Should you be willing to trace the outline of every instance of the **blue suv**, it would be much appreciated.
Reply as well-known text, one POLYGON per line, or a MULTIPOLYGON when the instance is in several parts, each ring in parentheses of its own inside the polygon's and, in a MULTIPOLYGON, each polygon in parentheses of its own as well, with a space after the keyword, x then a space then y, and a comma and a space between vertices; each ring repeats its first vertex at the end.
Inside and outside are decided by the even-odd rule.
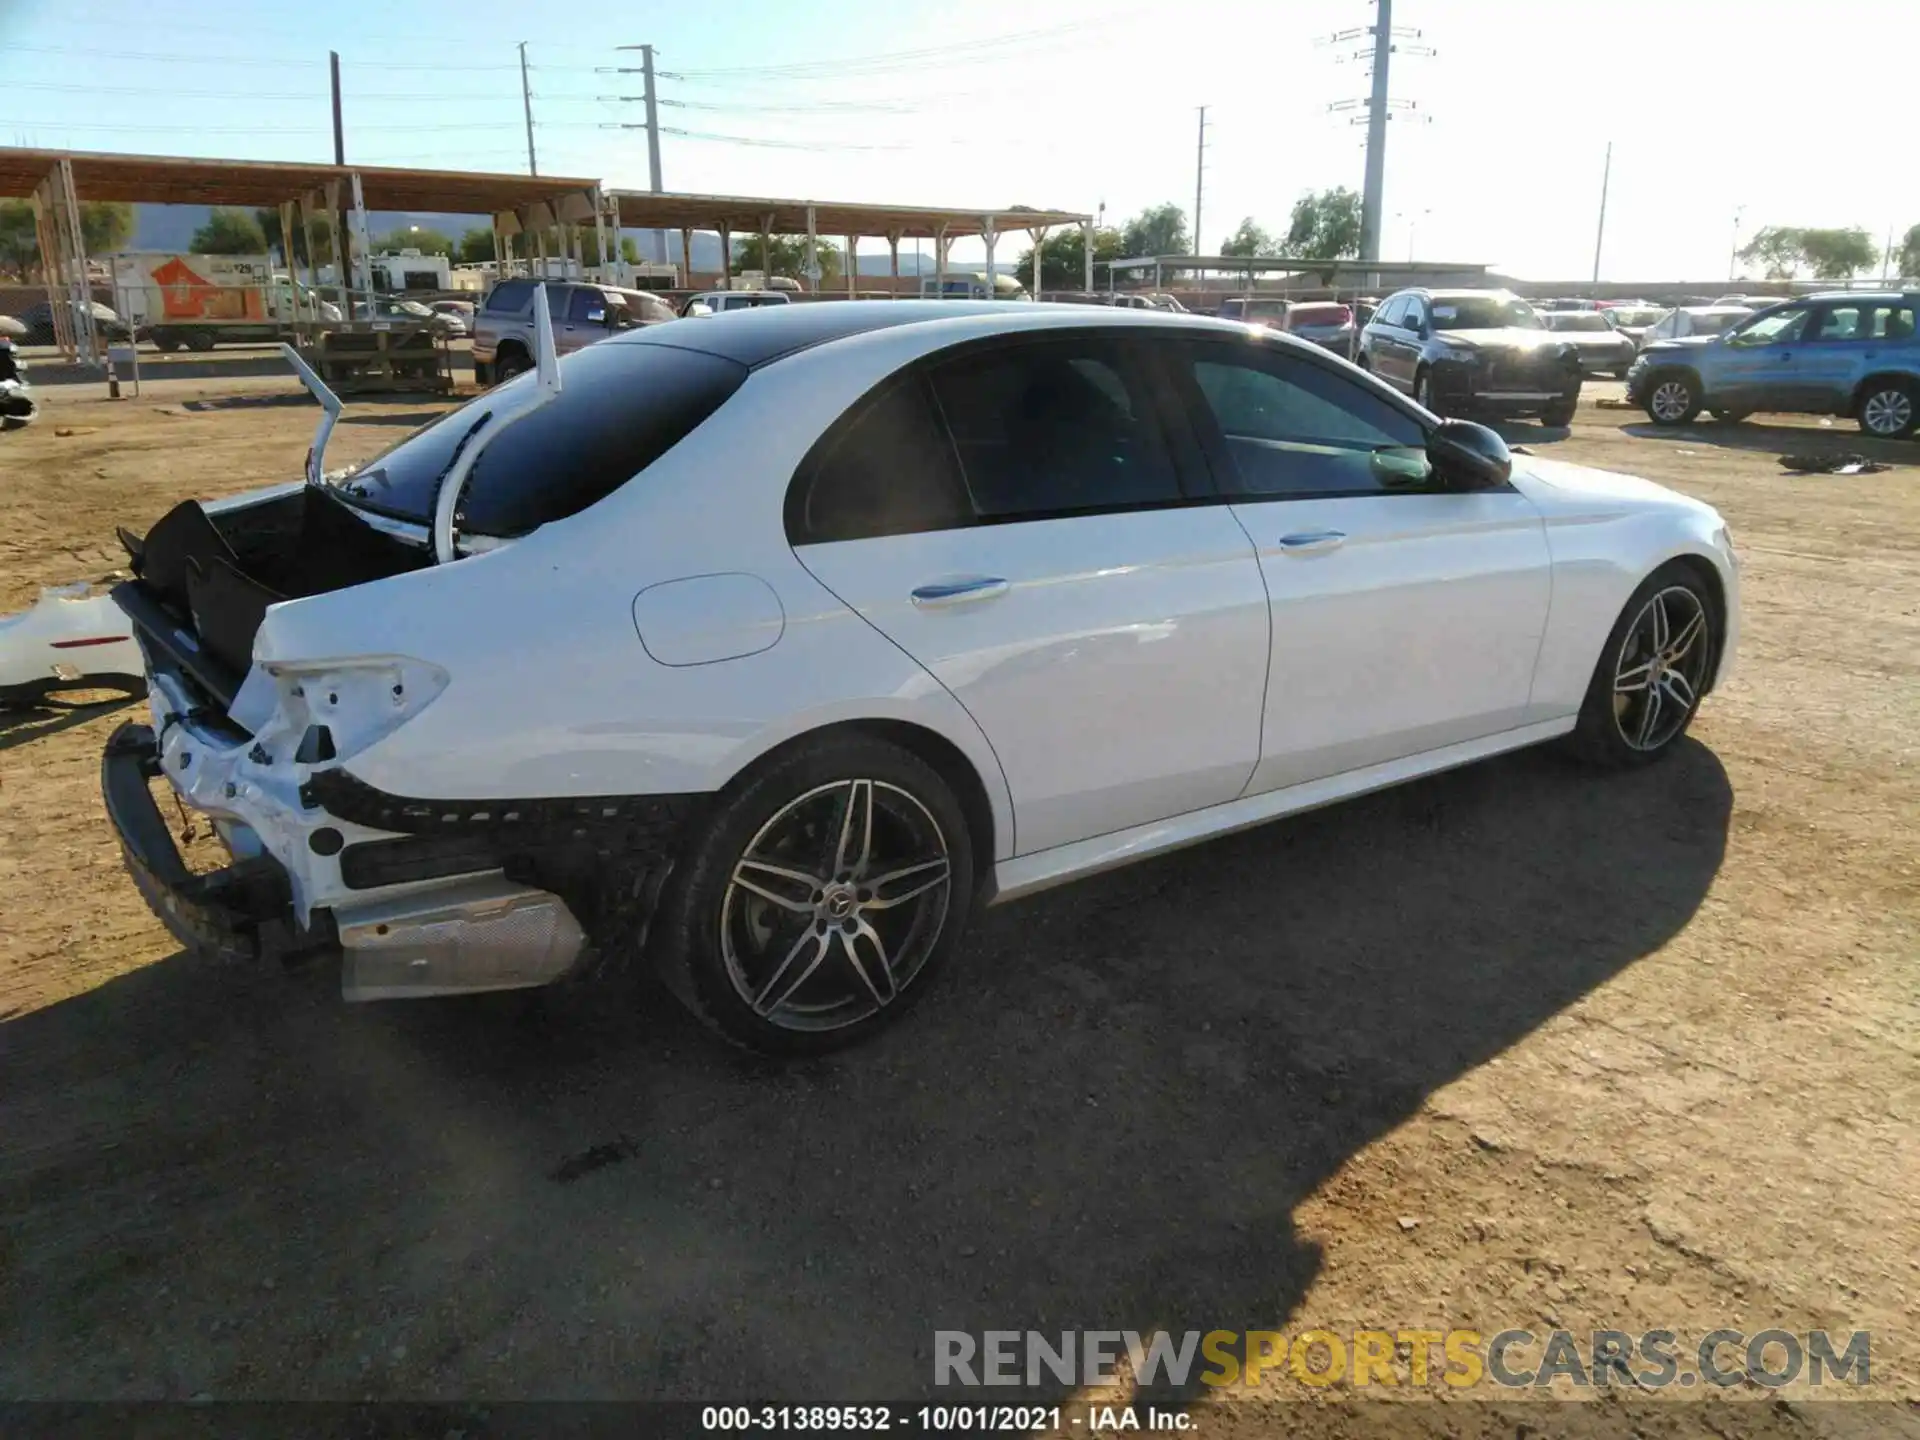
POLYGON ((1758 410, 1853 416, 1864 433, 1888 439, 1912 434, 1920 417, 1920 293, 1843 292, 1806 297, 1766 309, 1717 335, 1651 342, 1642 349, 1627 376, 1628 396, 1659 426, 1689 424, 1703 408, 1720 420, 1734 422, 1758 410))

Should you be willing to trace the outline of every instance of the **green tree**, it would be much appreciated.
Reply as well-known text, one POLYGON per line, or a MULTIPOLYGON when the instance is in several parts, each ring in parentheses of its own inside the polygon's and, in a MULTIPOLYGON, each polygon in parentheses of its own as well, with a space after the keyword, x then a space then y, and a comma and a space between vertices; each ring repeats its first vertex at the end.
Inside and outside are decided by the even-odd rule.
POLYGON ((423 255, 454 256, 457 248, 454 241, 441 232, 427 227, 402 227, 374 240, 372 249, 376 252, 383 251, 397 252, 406 249, 416 249, 423 255))
POLYGON ((460 264, 478 264, 496 260, 494 237, 491 227, 475 226, 466 230, 461 237, 452 256, 460 264))
POLYGON ((1347 187, 1336 187, 1300 196, 1292 210, 1283 249, 1287 255, 1316 259, 1337 259, 1357 256, 1360 252, 1363 205, 1362 196, 1347 187))
POLYGON ((217 207, 210 212, 207 222, 195 231, 190 242, 190 252, 200 254, 239 255, 264 255, 268 249, 267 239, 259 222, 245 210, 217 207))
POLYGON ((1870 269, 1879 257, 1879 251, 1870 234, 1865 229, 1854 228, 1806 229, 1800 232, 1800 252, 1816 279, 1845 280, 1864 270, 1870 269))
POLYGON ((1805 232, 1796 227, 1766 226, 1758 230, 1748 244, 1737 253, 1742 262, 1762 265, 1765 279, 1788 279, 1794 276, 1805 259, 1802 238, 1805 232))
POLYGON ((620 237, 619 252, 620 258, 625 264, 634 265, 642 264, 642 259, 636 239, 630 235, 620 237))
MULTIPOLYGON (((1050 235, 1041 248, 1041 290, 1080 290, 1085 283, 1085 240, 1082 228, 1076 225, 1063 228, 1050 235)), ((1109 228, 1098 228, 1094 234, 1093 256, 1097 263, 1121 258, 1123 241, 1120 231, 1109 228)), ((1033 279, 1034 247, 1029 247, 1021 256, 1015 272, 1016 278, 1032 293, 1038 294, 1033 279)), ((1105 277, 1096 277, 1096 285, 1105 277)))
POLYGON ((90 255, 101 255, 124 249, 131 240, 135 229, 135 218, 132 204, 127 202, 87 202, 80 206, 81 228, 85 248, 90 255))
POLYGON ((1169 202, 1142 211, 1127 222, 1122 232, 1124 257, 1144 257, 1190 253, 1191 246, 1185 213, 1179 206, 1169 202))
MULTIPOLYGON (((771 275, 781 275, 796 279, 803 279, 805 264, 805 239, 797 236, 772 236, 766 254, 771 256, 771 264, 765 263, 760 235, 735 238, 733 246, 733 266, 735 270, 759 270, 771 275)), ((824 285, 834 282, 841 274, 841 258, 837 248, 821 243, 817 248, 817 258, 821 271, 820 283, 824 285)))
POLYGON ((1271 235, 1250 216, 1244 218, 1234 233, 1222 242, 1219 252, 1222 256, 1255 257, 1275 256, 1279 252, 1271 235))
POLYGON ((29 281, 38 270, 38 249, 33 211, 30 202, 14 199, 0 199, 0 271, 23 283, 29 281))
POLYGON ((1920 277, 1920 223, 1909 228, 1902 240, 1897 254, 1898 260, 1897 269, 1900 276, 1904 278, 1920 277))
MULTIPOLYGON (((40 278, 38 240, 31 201, 11 199, 0 201, 0 271, 24 283, 40 278)), ((88 202, 81 206, 82 237, 89 255, 102 255, 124 249, 134 233, 134 208, 126 202, 88 202)))

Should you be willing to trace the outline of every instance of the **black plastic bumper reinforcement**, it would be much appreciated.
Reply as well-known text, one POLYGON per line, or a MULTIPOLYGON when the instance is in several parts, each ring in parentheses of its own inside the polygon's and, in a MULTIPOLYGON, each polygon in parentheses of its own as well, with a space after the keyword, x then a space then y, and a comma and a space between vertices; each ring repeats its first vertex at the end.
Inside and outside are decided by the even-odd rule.
POLYGON ((223 710, 230 708, 244 678, 204 651, 198 639, 162 605, 144 583, 136 581, 116 585, 109 595, 134 624, 141 640, 156 660, 188 675, 218 701, 223 710))
POLYGON ((708 797, 698 794, 472 800, 411 798, 385 793, 338 767, 312 774, 300 791, 303 803, 355 824, 405 835, 468 836, 485 839, 500 853, 545 845, 585 842, 597 849, 641 853, 666 853, 674 847, 683 825, 699 813, 708 797))
POLYGON ((456 833, 365 841, 348 845, 340 854, 341 881, 350 889, 363 890, 410 882, 479 873, 500 868, 504 862, 490 835, 456 833))
POLYGON ((191 948, 255 957, 272 954, 288 959, 332 947, 331 917, 316 915, 316 931, 300 931, 292 924, 290 887, 284 868, 271 857, 252 858, 201 876, 189 871, 151 793, 149 782, 160 774, 157 746, 150 726, 130 723, 118 727, 108 739, 102 758, 102 798, 119 839, 127 868, 144 898, 176 939, 191 948))

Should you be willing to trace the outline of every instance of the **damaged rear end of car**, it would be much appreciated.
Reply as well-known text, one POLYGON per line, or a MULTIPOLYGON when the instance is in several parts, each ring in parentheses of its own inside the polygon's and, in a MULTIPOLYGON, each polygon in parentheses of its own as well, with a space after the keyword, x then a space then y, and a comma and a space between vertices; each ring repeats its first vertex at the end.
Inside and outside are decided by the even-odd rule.
POLYGON ((637 818, 633 802, 413 800, 360 781, 346 768, 414 724, 457 684, 462 646, 443 642, 467 588, 458 572, 510 548, 545 522, 583 509, 636 473, 730 395, 738 377, 705 375, 707 392, 667 422, 619 427, 604 418, 606 385, 628 384, 658 358, 604 353, 587 364, 567 414, 542 291, 536 291, 543 350, 536 371, 442 417, 360 469, 328 477, 323 452, 340 403, 293 357, 325 411, 301 482, 215 504, 184 501, 140 537, 121 531, 135 577, 112 593, 133 626, 145 659, 151 721, 117 729, 103 754, 102 791, 131 876, 155 913, 184 946, 229 959, 303 961, 338 956, 344 997, 357 1001, 543 986, 584 964, 594 918, 645 881, 608 860, 634 851, 621 826, 677 824, 679 807, 656 805, 637 818), (196 871, 176 843, 162 807, 167 792, 210 824, 231 863, 196 871), (558 481, 541 468, 557 429, 602 442, 586 464, 560 459, 558 481), (548 409, 545 427, 521 425, 548 409))

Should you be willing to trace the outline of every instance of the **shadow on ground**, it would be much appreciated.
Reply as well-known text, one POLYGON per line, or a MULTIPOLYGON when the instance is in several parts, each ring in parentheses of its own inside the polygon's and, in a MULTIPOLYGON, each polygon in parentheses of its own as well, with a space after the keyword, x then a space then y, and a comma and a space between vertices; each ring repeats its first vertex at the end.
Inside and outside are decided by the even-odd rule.
POLYGON ((57 698, 14 704, 0 704, 0 753, 86 723, 95 718, 136 703, 137 697, 129 694, 83 703, 68 703, 57 698))
POLYGON ((224 972, 176 956, 0 1027, 0 1203, 10 1218, 0 1395, 779 1397, 838 1402, 926 1393, 934 1329, 1283 1328, 1322 1260, 1294 1231, 1293 1208, 1348 1158, 1412 1114, 1427 1095, 1515 1042, 1684 927, 1722 863, 1733 796, 1717 758, 1691 741, 1660 767, 1601 778, 1538 752, 1504 758, 986 912, 938 990, 901 1029, 852 1054, 781 1070, 724 1051, 652 989, 347 1010, 324 979, 224 972))
POLYGON ((1800 424, 1771 424, 1751 419, 1730 423, 1713 421, 1703 418, 1690 425, 1669 427, 1640 422, 1622 427, 1623 433, 1637 437, 1775 454, 1828 454, 1851 453, 1895 465, 1920 466, 1920 440, 1884 440, 1866 435, 1850 420, 1835 420, 1832 426, 1800 424))

